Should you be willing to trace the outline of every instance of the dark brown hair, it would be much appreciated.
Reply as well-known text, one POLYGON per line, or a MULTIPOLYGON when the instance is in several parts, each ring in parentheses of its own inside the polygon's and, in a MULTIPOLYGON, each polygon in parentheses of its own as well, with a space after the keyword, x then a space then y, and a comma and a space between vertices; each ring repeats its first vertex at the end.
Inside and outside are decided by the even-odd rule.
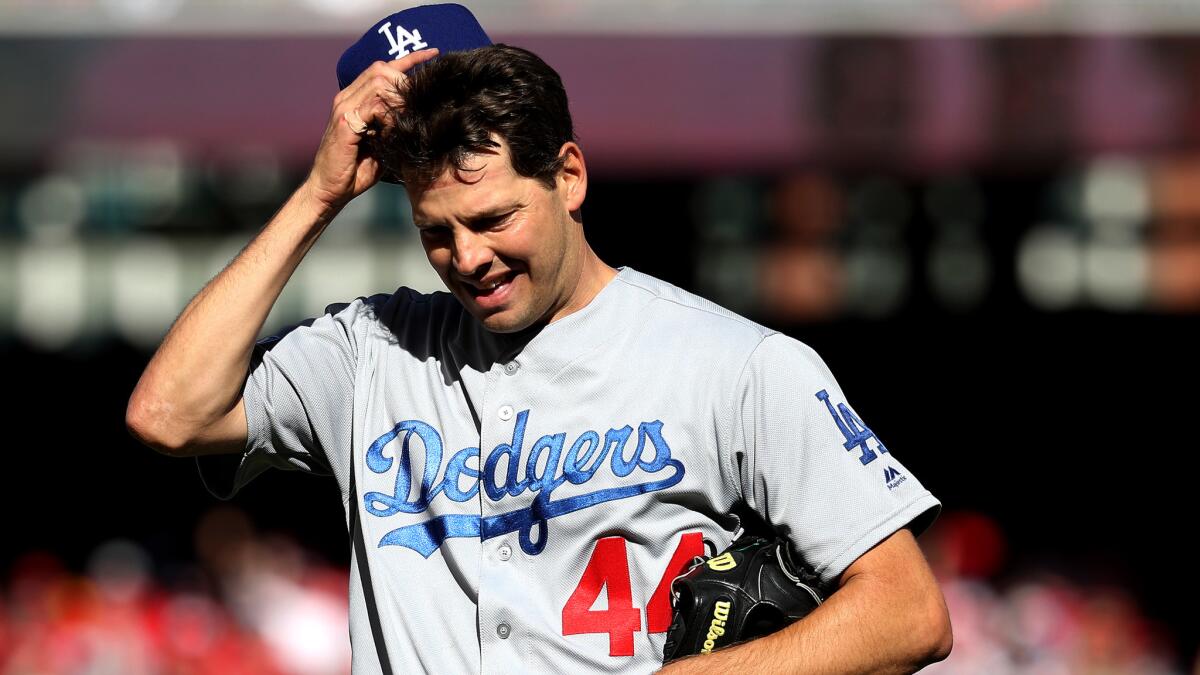
POLYGON ((462 171, 469 156, 499 146, 489 135, 494 132, 505 139, 510 147, 512 167, 521 176, 538 179, 550 190, 563 161, 557 155, 564 142, 576 140, 565 90, 559 75, 538 56, 518 47, 499 44, 467 51, 446 53, 412 72, 401 91, 405 105, 391 111, 390 121, 367 149, 381 164, 386 175, 407 183, 429 183, 451 166, 462 171))

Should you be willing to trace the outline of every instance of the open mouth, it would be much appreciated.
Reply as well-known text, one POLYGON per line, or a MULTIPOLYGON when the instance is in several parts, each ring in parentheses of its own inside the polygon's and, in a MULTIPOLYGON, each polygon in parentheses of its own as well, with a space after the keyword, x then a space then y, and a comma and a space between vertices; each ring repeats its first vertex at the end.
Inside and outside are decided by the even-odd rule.
POLYGON ((504 275, 490 280, 486 283, 481 285, 465 285, 466 290, 476 302, 483 306, 494 306, 502 302, 510 291, 516 272, 510 272, 504 275))

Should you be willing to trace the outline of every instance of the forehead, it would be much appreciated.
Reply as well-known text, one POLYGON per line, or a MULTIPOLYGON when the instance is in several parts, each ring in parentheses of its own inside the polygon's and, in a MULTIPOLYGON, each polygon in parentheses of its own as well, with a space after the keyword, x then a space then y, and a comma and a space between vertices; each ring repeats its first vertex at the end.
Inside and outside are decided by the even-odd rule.
POLYGON ((433 181, 427 184, 406 186, 412 204, 414 220, 419 224, 424 221, 442 220, 449 217, 468 217, 473 214, 482 213, 504 202, 510 201, 524 190, 528 181, 515 172, 509 158, 507 144, 500 138, 501 147, 469 156, 465 162, 463 171, 450 166, 433 181))

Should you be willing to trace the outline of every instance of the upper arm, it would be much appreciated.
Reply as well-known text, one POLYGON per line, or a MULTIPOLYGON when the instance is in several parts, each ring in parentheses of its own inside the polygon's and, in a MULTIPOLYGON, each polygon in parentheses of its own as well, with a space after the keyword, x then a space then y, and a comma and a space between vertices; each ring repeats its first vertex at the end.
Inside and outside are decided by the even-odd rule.
POLYGON ((361 335, 368 332, 371 325, 357 323, 361 319, 378 322, 378 302, 368 303, 361 299, 345 305, 328 307, 327 313, 257 342, 240 399, 225 415, 188 441, 186 454, 196 456, 201 477, 212 494, 228 499, 261 472, 271 468, 329 475, 343 466, 351 443, 357 367, 361 335))
POLYGON ((844 586, 850 579, 861 574, 876 576, 889 576, 904 575, 909 581, 925 586, 932 583, 936 587, 936 582, 925 558, 910 530, 906 527, 900 529, 880 542, 862 555, 847 567, 838 580, 838 587, 844 586))
POLYGON ((237 403, 227 414, 205 429, 178 455, 189 456, 243 453, 247 444, 248 427, 244 401, 240 396, 237 403))
POLYGON ((135 395, 131 400, 126 412, 126 426, 130 433, 144 444, 164 454, 177 457, 186 457, 204 455, 240 453, 244 451, 248 436, 248 425, 243 399, 239 397, 236 404, 226 413, 205 427, 192 427, 186 431, 179 429, 172 432, 167 425, 152 423, 156 419, 165 417, 149 404, 144 403, 135 395))

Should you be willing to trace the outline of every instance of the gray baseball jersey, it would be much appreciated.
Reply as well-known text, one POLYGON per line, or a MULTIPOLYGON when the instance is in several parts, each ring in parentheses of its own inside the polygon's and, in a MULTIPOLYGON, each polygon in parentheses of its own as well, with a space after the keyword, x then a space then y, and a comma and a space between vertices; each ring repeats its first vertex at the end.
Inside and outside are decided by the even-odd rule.
POLYGON ((823 580, 830 582, 861 554, 908 522, 921 530, 941 505, 855 415, 827 367, 810 348, 650 276, 625 268, 586 307, 522 338, 489 333, 447 293, 423 295, 410 290, 355 300, 258 345, 244 393, 250 435, 244 454, 199 460, 207 486, 226 498, 269 466, 334 475, 341 489, 352 546, 350 601, 354 672, 651 672, 660 666, 670 610, 669 583, 710 539, 718 550, 730 543, 740 524, 730 512, 742 502, 788 536, 823 580))

